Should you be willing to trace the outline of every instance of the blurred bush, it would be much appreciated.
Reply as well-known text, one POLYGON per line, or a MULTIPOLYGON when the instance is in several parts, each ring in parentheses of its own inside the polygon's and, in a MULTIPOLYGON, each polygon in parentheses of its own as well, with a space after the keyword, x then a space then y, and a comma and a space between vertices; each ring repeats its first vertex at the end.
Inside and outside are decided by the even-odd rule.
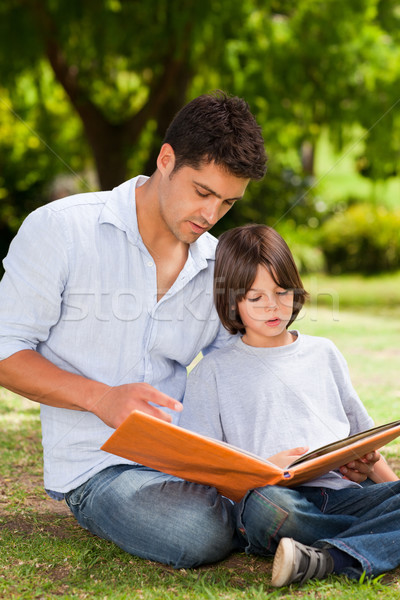
POLYGON ((342 212, 336 214, 327 220, 319 230, 319 246, 325 256, 326 266, 329 273, 336 274, 351 272, 358 272, 366 274, 395 270, 400 268, 400 210, 390 211, 382 206, 358 203, 350 206, 342 212))
POLYGON ((289 246, 301 275, 315 273, 320 273, 326 270, 325 265, 325 259, 322 251, 318 246, 318 230, 314 229, 307 224, 299 225, 292 219, 286 219, 279 222, 275 227, 285 240, 289 246))

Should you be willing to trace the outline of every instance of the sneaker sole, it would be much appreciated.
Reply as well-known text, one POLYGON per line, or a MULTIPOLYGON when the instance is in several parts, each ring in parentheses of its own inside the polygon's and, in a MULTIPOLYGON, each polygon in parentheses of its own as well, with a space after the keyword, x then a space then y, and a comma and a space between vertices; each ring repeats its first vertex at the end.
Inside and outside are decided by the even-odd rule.
POLYGON ((280 541, 274 558, 272 570, 272 577, 271 584, 275 587, 281 587, 289 584, 292 578, 293 571, 294 567, 295 547, 291 538, 282 538, 280 541))

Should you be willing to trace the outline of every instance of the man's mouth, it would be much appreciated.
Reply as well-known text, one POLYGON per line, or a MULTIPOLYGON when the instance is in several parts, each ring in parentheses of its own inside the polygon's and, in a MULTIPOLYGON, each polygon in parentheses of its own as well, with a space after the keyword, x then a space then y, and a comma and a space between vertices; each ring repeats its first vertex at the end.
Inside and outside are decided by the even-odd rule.
POLYGON ((209 228, 209 226, 202 226, 197 224, 197 223, 190 221, 189 222, 189 223, 192 229, 195 233, 202 233, 206 232, 209 228))

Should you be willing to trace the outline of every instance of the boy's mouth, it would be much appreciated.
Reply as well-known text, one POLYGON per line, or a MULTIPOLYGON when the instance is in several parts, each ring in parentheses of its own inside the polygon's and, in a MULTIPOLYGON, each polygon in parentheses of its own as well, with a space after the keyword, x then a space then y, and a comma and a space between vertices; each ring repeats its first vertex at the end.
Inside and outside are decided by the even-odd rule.
POLYGON ((275 318, 267 321, 267 324, 270 326, 278 326, 280 324, 281 320, 279 318, 275 318))

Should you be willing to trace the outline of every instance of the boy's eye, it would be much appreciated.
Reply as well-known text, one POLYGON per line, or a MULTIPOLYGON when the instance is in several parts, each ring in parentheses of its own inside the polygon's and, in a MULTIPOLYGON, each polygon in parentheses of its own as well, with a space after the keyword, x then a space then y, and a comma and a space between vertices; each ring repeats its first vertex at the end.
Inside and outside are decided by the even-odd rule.
POLYGON ((288 294, 290 290, 283 290, 276 293, 278 294, 276 295, 280 296, 284 296, 288 294))
POLYGON ((248 298, 249 303, 250 302, 256 302, 261 299, 261 296, 256 296, 258 297, 248 298))

